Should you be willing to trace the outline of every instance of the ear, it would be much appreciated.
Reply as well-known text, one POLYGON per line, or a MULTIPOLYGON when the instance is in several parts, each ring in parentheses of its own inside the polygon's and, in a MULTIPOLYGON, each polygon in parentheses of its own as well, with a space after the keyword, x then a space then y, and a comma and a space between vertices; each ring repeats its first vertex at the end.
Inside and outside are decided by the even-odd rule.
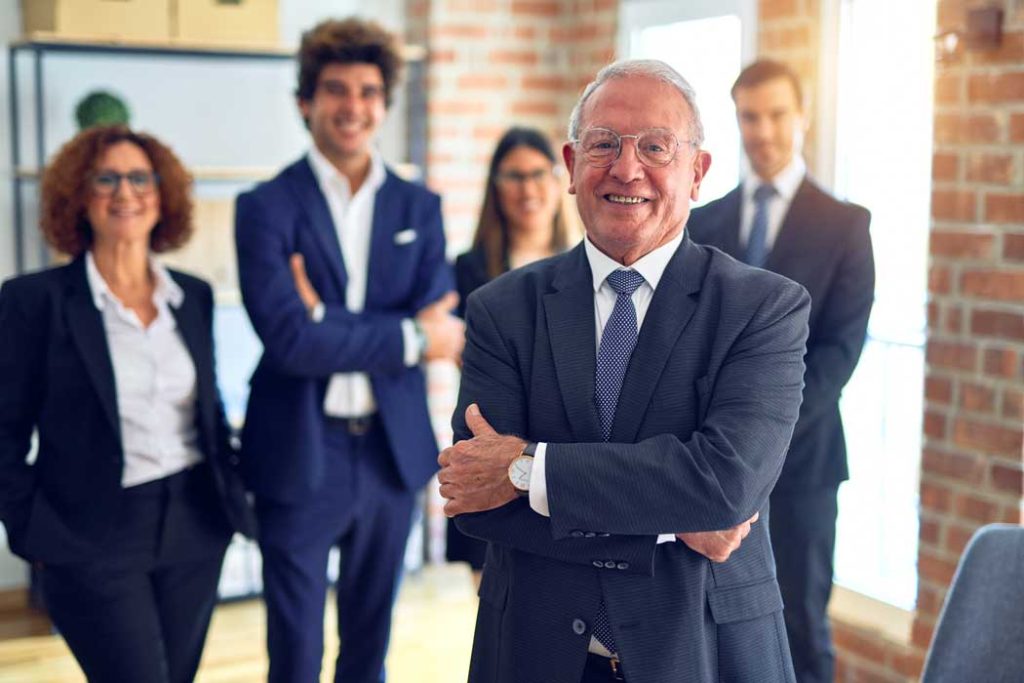
POLYGON ((698 200, 700 186, 710 167, 712 159, 710 153, 704 150, 698 150, 693 163, 694 178, 692 183, 690 197, 692 201, 698 200))
POLYGON ((301 116, 307 127, 309 126, 309 117, 311 102, 300 97, 296 97, 296 102, 301 116))
POLYGON ((570 142, 566 142, 562 148, 562 153, 563 159, 569 174, 568 194, 576 194, 574 169, 575 163, 575 150, 574 145, 570 142))

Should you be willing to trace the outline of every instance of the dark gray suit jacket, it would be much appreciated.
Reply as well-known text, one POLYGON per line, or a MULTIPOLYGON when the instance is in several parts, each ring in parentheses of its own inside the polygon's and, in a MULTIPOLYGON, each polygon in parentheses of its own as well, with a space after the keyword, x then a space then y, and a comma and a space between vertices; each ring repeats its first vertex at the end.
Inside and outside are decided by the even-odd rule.
MULTIPOLYGON (((825 486, 833 488, 848 478, 846 447, 839 407, 841 393, 857 365, 864 343, 874 296, 874 261, 869 231, 870 213, 861 206, 836 200, 806 177, 797 190, 764 268, 804 285, 812 299, 807 345, 805 385, 800 415, 776 490, 794 492, 825 486)), ((725 196, 693 211, 687 228, 693 241, 714 246, 737 258, 743 257, 739 240, 741 188, 737 187, 725 196)))
POLYGON ((497 431, 549 443, 546 468, 551 518, 539 516, 522 498, 493 511, 457 517, 461 530, 492 543, 484 573, 470 678, 473 683, 575 682, 580 678, 599 601, 606 600, 627 679, 632 683, 727 680, 768 682, 793 680, 766 520, 768 495, 778 476, 799 409, 809 298, 800 286, 774 274, 745 266, 686 238, 672 258, 652 300, 624 381, 610 443, 601 442, 594 402, 595 334, 592 278, 584 247, 505 274, 469 297, 463 376, 454 422, 455 440, 470 436, 462 417, 466 406, 475 401, 497 431), (730 528, 761 510, 763 518, 728 562, 716 565, 680 543, 656 545, 656 534, 730 528))

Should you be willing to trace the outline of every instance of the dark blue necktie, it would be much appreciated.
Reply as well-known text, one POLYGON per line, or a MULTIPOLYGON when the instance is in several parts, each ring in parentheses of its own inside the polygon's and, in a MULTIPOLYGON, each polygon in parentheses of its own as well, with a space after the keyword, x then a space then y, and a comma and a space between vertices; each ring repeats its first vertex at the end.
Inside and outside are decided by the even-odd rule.
POLYGON ((746 247, 745 262, 755 267, 763 267, 767 258, 768 202, 777 192, 771 184, 762 184, 756 188, 753 196, 755 204, 755 210, 746 247))
MULTIPOLYGON (((638 330, 636 310, 632 300, 632 294, 644 281, 643 275, 631 270, 616 270, 607 276, 606 280, 617 294, 617 299, 612 312, 603 330, 597 357, 595 384, 595 399, 603 441, 609 441, 618 400, 625 373, 638 336, 638 330)), ((602 598, 595 623, 593 633, 596 639, 612 653, 617 652, 605 604, 602 598)))

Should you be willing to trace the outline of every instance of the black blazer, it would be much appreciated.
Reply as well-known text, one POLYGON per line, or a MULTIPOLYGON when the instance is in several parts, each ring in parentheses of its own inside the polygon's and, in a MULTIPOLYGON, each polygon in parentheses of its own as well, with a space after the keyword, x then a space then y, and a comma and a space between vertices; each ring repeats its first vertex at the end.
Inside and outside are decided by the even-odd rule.
MULTIPOLYGON (((457 292, 460 298, 457 313, 460 317, 465 318, 466 302, 471 293, 493 279, 488 272, 485 251, 479 247, 474 248, 458 256, 455 261, 454 268, 457 292)), ((503 273, 510 269, 507 260, 503 263, 503 273)))
MULTIPOLYGON (((4 521, 12 551, 25 559, 56 563, 91 559, 119 511, 123 457, 113 369, 100 311, 94 306, 82 256, 68 265, 10 279, 0 288, 0 520, 4 521), (34 465, 26 464, 33 430, 38 430, 39 449, 34 465)), ((186 294, 181 309, 171 308, 197 371, 197 416, 201 449, 212 470, 226 520, 236 530, 252 535, 254 527, 245 493, 233 471, 235 460, 215 381, 212 329, 213 296, 209 285, 198 278, 172 271, 172 276, 186 294)))
POLYGON ((798 412, 809 300, 802 287, 777 275, 741 265, 719 252, 684 240, 667 267, 650 304, 622 386, 610 442, 602 442, 594 400, 596 350, 592 277, 584 247, 508 272, 469 296, 463 374, 453 425, 455 441, 470 437, 462 415, 474 401, 497 431, 548 443, 546 468, 551 518, 535 514, 523 498, 491 511, 455 517, 462 532, 491 542, 483 577, 470 676, 471 683, 526 683, 579 680, 600 598, 606 602, 628 681, 635 683, 732 680, 778 683, 792 679, 781 614, 782 606, 768 534, 767 498, 777 478, 798 412), (716 564, 679 543, 656 545, 657 534, 730 528, 760 510, 762 517, 727 563, 716 564))
MULTIPOLYGON (((836 200, 807 177, 798 188, 764 267, 804 285, 812 299, 807 345, 805 385, 799 419, 776 491, 795 491, 838 484, 848 478, 846 447, 839 407, 840 394, 856 367, 865 341, 868 321, 874 298, 874 260, 869 232, 870 212, 861 206, 836 200)), ((742 198, 740 186, 725 196, 693 211, 686 228, 695 242, 712 245, 741 260, 742 256, 739 233, 742 198)))

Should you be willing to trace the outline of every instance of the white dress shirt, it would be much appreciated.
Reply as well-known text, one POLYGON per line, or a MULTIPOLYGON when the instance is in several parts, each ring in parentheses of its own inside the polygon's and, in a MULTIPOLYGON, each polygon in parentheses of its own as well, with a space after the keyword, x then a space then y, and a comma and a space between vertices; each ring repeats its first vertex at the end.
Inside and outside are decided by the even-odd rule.
MULTIPOLYGON (((598 351, 605 325, 613 310, 618 295, 606 281, 611 272, 625 268, 599 250, 585 236, 584 245, 593 279, 594 297, 594 315, 596 331, 595 337, 598 351)), ((644 283, 633 292, 632 299, 636 311, 638 331, 641 329, 652 298, 667 265, 681 244, 684 235, 682 231, 676 238, 645 255, 628 268, 643 275, 644 283)), ((550 511, 546 483, 546 443, 538 443, 531 472, 529 495, 530 507, 539 514, 550 517, 550 511)), ((674 533, 665 533, 658 536, 658 543, 671 542, 676 540, 674 533)))
MULTIPOLYGON (((346 309, 356 314, 364 309, 365 303, 371 239, 376 194, 386 179, 386 170, 382 159, 376 150, 372 151, 369 173, 359 189, 353 194, 348 179, 314 146, 308 154, 310 164, 321 191, 325 197, 338 239, 347 276, 346 309)), ((369 377, 365 372, 334 373, 329 380, 323 407, 325 414, 336 417, 362 417, 375 413, 377 408, 369 377)), ((405 364, 410 367, 419 363, 419 349, 414 325, 411 320, 402 320, 402 327, 405 364)))
POLYGON ((113 294, 97 268, 92 253, 86 255, 86 274, 94 304, 101 313, 114 374, 124 462, 121 483, 126 488, 169 476, 190 467, 201 460, 196 422, 197 383, 195 366, 168 306, 179 308, 184 300, 184 293, 162 265, 151 259, 149 266, 156 282, 152 299, 158 315, 147 327, 142 324, 135 312, 128 308, 113 294))
POLYGON ((769 182, 777 192, 768 200, 768 219, 766 239, 766 251, 771 251, 793 198, 806 174, 806 166, 802 157, 798 154, 770 181, 761 178, 755 174, 747 175, 742 184, 742 202, 740 216, 739 244, 745 247, 750 236, 755 208, 754 193, 758 186, 769 182))

